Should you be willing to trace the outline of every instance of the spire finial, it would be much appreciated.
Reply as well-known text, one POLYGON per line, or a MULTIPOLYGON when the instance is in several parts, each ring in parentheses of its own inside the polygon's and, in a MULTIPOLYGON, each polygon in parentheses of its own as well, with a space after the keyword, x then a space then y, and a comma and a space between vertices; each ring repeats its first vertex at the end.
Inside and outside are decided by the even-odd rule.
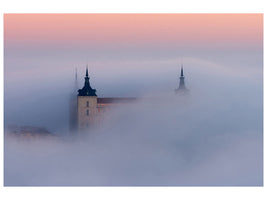
POLYGON ((181 77, 183 77, 183 63, 181 66, 181 77))
POLYGON ((88 65, 87 63, 86 70, 86 77, 88 77, 88 65))

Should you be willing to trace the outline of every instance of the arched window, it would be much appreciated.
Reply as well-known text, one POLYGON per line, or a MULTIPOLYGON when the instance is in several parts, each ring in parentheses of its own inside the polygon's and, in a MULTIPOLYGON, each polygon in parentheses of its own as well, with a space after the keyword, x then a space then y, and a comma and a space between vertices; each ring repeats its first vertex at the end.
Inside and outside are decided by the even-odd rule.
POLYGON ((89 107, 89 101, 87 101, 87 107, 89 107))

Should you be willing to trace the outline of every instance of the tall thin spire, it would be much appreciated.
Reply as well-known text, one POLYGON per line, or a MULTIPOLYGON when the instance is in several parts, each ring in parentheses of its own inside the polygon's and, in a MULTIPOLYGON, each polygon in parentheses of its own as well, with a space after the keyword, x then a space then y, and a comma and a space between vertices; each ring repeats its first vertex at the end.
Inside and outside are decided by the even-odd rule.
POLYGON ((179 86, 175 91, 176 93, 181 92, 183 92, 188 91, 186 87, 185 88, 185 84, 184 79, 185 79, 183 71, 183 64, 181 64, 181 71, 180 76, 179 80, 180 78, 179 86))
POLYGON ((88 65, 87 63, 86 70, 86 77, 88 77, 88 65))

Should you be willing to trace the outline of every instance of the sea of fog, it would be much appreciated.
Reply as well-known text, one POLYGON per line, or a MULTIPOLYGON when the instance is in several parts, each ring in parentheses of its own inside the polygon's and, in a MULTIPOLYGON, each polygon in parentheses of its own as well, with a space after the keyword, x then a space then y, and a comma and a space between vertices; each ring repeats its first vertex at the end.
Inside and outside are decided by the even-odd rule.
MULTIPOLYGON (((11 124, 44 127, 53 133, 57 135, 57 139, 45 138, 25 140, 9 137, 5 138, 4 147, 4 186, 11 186, 263 186, 263 83, 261 54, 246 53, 234 56, 233 52, 223 54, 218 54, 212 58, 200 56, 184 57, 184 65, 185 83, 190 92, 185 96, 175 95, 174 89, 178 87, 180 66, 175 64, 179 63, 179 59, 153 60, 121 62, 110 61, 109 68, 105 67, 107 63, 95 63, 94 67, 89 68, 91 86, 96 89, 99 97, 139 97, 138 101, 132 104, 115 106, 110 109, 99 126, 89 130, 84 134, 75 133, 71 136, 68 131, 69 98, 73 88, 74 70, 70 73, 63 69, 64 62, 59 70, 41 68, 37 65, 31 68, 16 69, 8 56, 5 67, 5 90, 4 97, 5 127, 11 124)), ((79 87, 82 87, 85 68, 79 69, 79 87)))
MULTIPOLYGON (((5 186, 259 186, 263 184, 263 145, 262 104, 250 104, 248 100, 239 101, 240 96, 229 93, 228 95, 224 92, 229 98, 222 99, 218 96, 208 96, 197 93, 186 96, 162 95, 162 97, 145 97, 133 104, 114 106, 107 114, 101 125, 84 133, 74 133, 73 137, 66 133, 62 132, 57 139, 46 138, 23 140, 9 137, 5 140, 4 179, 5 186)), ((254 97, 250 97, 252 102, 254 97)))

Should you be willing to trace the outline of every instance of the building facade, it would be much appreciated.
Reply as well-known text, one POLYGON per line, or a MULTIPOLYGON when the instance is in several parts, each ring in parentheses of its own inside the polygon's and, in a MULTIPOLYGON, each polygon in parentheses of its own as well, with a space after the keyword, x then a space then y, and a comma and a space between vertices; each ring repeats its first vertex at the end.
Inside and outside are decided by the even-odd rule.
MULTIPOLYGON (((135 102, 138 98, 99 98, 96 93, 96 89, 93 89, 90 84, 88 73, 88 68, 86 68, 85 82, 83 88, 78 90, 78 94, 72 94, 70 104, 70 131, 72 132, 76 131, 85 130, 97 124, 102 121, 105 116, 105 114, 109 107, 116 105, 131 103, 135 102)), ((181 70, 179 86, 175 91, 175 93, 183 94, 188 92, 188 90, 185 86, 183 70, 183 66, 181 66, 181 70)), ((77 80, 77 73, 76 71, 75 82, 75 88, 76 92, 78 87, 77 80)))
POLYGON ((71 131, 78 130, 85 130, 97 124, 103 119, 105 111, 111 106, 114 105, 129 103, 133 102, 137 100, 136 98, 98 98, 97 94, 96 93, 96 89, 91 89, 88 73, 88 68, 86 68, 86 72, 84 85, 83 88, 78 90, 78 94, 76 97, 77 101, 76 106, 77 104, 76 108, 73 108, 75 103, 75 101, 71 101, 72 111, 70 114, 71 115, 70 117, 71 131))
POLYGON ((97 99, 96 90, 91 88, 89 80, 88 71, 88 67, 86 70, 85 82, 83 88, 78 90, 77 103, 77 125, 79 130, 88 128, 94 124, 95 120, 97 120, 98 115, 97 108, 97 99))

